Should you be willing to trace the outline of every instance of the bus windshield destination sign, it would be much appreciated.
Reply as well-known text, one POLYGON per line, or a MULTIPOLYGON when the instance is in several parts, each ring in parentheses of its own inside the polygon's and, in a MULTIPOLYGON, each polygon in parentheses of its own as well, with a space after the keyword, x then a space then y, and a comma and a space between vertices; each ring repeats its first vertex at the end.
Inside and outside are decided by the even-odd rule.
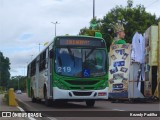
POLYGON ((66 40, 65 43, 67 45, 89 45, 90 43, 90 41, 88 40, 66 40))
POLYGON ((72 46, 90 46, 101 47, 105 47, 105 43, 104 42, 102 38, 102 40, 91 38, 78 38, 80 39, 74 38, 66 38, 68 39, 64 38, 59 38, 61 39, 57 40, 56 45, 63 45, 61 46, 65 45, 69 46, 67 45, 72 46))

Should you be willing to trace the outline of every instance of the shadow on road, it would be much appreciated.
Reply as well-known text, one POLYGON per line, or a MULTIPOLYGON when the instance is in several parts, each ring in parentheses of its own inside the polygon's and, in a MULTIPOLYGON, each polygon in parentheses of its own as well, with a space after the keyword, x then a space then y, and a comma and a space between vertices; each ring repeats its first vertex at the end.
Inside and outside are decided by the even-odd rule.
MULTIPOLYGON (((87 107, 85 103, 86 102, 51 102, 53 103, 49 106, 46 106, 44 101, 38 101, 34 103, 33 103, 30 101, 26 101, 26 103, 32 105, 30 104, 42 105, 40 106, 44 105, 42 106, 47 107, 55 109, 87 109, 85 110, 90 109, 96 109, 100 107, 94 106, 96 107, 87 107)), ((94 104, 96 105, 96 103, 94 104)))

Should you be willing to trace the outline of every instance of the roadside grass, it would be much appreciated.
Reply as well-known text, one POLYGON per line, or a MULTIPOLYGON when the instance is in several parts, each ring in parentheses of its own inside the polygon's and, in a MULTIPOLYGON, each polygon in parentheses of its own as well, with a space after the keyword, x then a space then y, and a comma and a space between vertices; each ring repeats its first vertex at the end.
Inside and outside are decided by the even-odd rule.
POLYGON ((6 103, 7 105, 9 102, 8 92, 3 92, 3 94, 2 101, 6 103))

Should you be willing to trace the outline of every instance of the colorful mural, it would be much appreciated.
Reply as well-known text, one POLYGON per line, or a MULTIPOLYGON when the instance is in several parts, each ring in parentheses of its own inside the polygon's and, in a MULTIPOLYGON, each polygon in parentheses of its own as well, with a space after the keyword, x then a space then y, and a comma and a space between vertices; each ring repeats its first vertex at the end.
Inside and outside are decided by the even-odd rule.
POLYGON ((112 98, 123 97, 127 97, 128 95, 128 86, 129 74, 130 58, 131 48, 131 44, 115 44, 117 45, 112 45, 110 46, 110 50, 109 59, 110 57, 109 64, 109 96, 112 98), (116 94, 119 93, 121 94, 116 94))

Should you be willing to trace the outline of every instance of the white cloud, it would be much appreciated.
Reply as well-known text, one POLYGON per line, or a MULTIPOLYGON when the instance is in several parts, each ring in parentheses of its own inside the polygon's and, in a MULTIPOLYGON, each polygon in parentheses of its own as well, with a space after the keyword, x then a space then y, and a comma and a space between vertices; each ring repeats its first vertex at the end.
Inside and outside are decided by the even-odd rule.
MULTIPOLYGON (((25 65, 26 67, 26 62, 30 61, 32 55, 36 55, 39 50, 38 43, 44 44, 45 42, 53 40, 54 36, 54 24, 50 23, 57 21, 61 24, 57 24, 57 35, 65 35, 63 34, 77 35, 80 29, 86 26, 89 26, 89 23, 92 17, 92 0, 0 0, 0 49, 4 54, 6 56, 10 58, 11 64, 11 75, 19 74, 23 74, 19 72, 25 65)), ((95 0, 95 14, 97 18, 101 18, 106 15, 108 11, 117 5, 121 5, 126 6, 128 0, 95 0)), ((154 13, 158 16, 160 16, 159 10, 160 0, 151 1, 153 0, 134 0, 134 6, 137 4, 142 4, 146 7, 147 6, 146 10, 149 12, 154 13)), ((40 49, 44 48, 42 45, 40 49)))

